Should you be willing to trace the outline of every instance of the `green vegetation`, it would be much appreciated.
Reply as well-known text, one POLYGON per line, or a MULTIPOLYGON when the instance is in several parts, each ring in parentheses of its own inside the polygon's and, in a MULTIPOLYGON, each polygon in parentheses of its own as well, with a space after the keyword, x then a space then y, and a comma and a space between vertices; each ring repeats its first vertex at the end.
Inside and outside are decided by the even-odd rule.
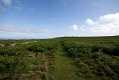
POLYGON ((0 43, 0 80, 119 80, 119 37, 117 36, 111 37, 80 37, 82 38, 74 37, 67 37, 50 39, 36 40, 1 40, 0 43))

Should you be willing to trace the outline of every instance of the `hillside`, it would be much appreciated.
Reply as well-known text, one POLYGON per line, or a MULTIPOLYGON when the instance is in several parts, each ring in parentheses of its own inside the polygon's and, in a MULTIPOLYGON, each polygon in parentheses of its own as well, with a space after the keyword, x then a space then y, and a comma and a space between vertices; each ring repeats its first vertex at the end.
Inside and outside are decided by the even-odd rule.
POLYGON ((104 36, 106 37, 65 37, 49 39, 44 39, 38 40, 40 39, 26 40, 1 40, 0 43, 0 80, 119 80, 119 36, 112 36, 108 37, 104 36))

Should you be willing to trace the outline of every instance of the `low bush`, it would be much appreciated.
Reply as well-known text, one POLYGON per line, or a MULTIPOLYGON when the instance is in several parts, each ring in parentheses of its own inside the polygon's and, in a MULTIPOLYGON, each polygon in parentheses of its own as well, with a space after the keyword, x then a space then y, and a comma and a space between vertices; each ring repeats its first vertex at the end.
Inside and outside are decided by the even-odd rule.
POLYGON ((15 49, 9 48, 0 48, 0 55, 5 56, 16 56, 17 54, 15 49))

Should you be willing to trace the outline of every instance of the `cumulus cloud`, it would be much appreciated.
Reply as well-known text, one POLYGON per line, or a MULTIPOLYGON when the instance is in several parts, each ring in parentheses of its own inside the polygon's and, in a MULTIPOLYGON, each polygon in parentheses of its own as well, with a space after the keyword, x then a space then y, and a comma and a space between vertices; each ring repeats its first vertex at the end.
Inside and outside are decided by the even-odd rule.
POLYGON ((71 27, 74 31, 78 31, 79 28, 77 24, 72 25, 71 27))
POLYGON ((86 23, 89 25, 93 25, 94 23, 94 21, 92 19, 88 18, 87 20, 86 18, 86 23))
POLYGON ((84 36, 106 36, 119 35, 119 13, 111 13, 113 14, 109 14, 102 16, 99 17, 95 20, 89 19, 91 18, 86 19, 85 24, 79 25, 76 26, 76 29, 79 33, 79 35, 84 36))

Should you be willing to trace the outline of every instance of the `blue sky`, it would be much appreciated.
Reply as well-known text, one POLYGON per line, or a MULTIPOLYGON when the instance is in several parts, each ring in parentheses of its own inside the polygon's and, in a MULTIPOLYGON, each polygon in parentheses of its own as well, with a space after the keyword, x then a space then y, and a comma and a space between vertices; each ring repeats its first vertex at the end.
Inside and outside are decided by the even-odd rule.
POLYGON ((102 36, 119 35, 119 30, 118 32, 119 26, 119 0, 0 0, 0 38, 48 38, 52 37, 71 36, 102 36))

